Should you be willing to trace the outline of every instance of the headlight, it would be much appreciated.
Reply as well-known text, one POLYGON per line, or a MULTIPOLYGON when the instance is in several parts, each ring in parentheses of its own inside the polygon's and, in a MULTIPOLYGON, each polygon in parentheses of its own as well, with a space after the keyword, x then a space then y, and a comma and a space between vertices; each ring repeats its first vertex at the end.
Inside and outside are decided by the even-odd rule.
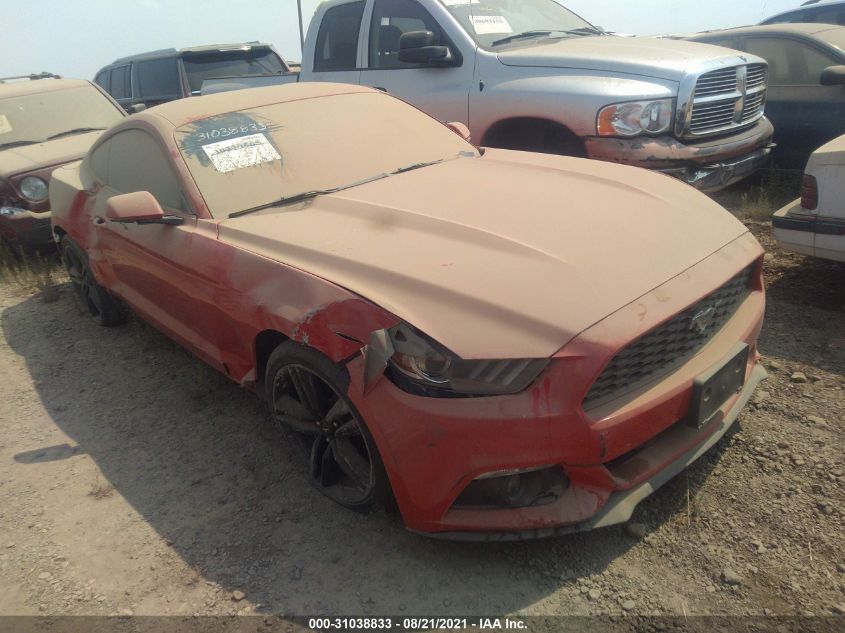
POLYGON ((49 194, 47 182, 40 177, 30 176, 23 179, 20 183, 19 187, 22 195, 30 202, 39 203, 47 200, 49 194))
POLYGON ((27 210, 16 207, 0 206, 0 216, 10 217, 20 213, 25 213, 27 210))
POLYGON ((387 331, 393 350, 388 364, 390 377, 397 386, 413 393, 433 397, 463 397, 513 394, 525 390, 549 364, 549 359, 501 360, 462 360, 435 342, 406 324, 401 324, 387 331))
POLYGON ((658 135, 670 130, 673 120, 674 100, 670 99, 662 100, 634 102, 617 104, 603 108, 598 115, 597 129, 600 136, 614 136, 633 137, 641 134, 658 135))

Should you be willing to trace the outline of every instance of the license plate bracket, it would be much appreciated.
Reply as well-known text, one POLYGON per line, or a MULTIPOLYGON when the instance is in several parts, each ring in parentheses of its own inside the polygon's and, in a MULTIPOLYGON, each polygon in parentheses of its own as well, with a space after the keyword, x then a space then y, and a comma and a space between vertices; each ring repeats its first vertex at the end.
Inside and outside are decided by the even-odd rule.
POLYGON ((688 417, 688 423, 697 428, 701 428, 706 425, 730 397, 741 391, 745 384, 745 378, 749 352, 749 345, 743 343, 737 345, 731 352, 727 359, 704 374, 695 379, 688 417))

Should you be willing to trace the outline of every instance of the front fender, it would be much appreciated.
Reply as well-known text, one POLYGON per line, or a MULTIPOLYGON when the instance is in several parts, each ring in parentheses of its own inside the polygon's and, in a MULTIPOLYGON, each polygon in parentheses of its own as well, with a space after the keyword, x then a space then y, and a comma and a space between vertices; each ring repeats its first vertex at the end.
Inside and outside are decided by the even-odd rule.
POLYGON ((579 137, 595 136, 596 132, 596 119, 601 108, 614 103, 650 99, 676 98, 678 85, 672 81, 633 76, 625 77, 587 70, 571 69, 509 67, 495 61, 495 67, 489 67, 480 73, 481 79, 470 97, 470 127, 474 139, 483 139, 494 125, 502 121, 517 118, 533 118, 553 121, 567 128, 579 137))

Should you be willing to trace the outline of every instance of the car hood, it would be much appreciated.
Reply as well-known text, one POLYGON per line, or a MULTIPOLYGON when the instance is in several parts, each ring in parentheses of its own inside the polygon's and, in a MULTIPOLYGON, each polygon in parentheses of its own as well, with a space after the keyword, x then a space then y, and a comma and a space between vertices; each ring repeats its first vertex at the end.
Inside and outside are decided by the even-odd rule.
POLYGON ((829 142, 821 147, 812 154, 808 162, 807 169, 808 172, 817 167, 832 166, 836 166, 845 167, 845 136, 841 136, 829 142))
POLYGON ((686 73, 695 72, 697 66, 707 64, 710 70, 721 61, 725 66, 746 63, 735 55, 726 55, 726 49, 700 43, 641 37, 590 36, 550 41, 546 43, 509 50, 498 53, 499 60, 507 66, 580 69, 636 75, 679 82, 686 73))
POLYGON ((639 169, 585 160, 490 149, 483 158, 462 158, 362 185, 305 204, 221 221, 219 239, 327 279, 377 304, 431 336, 465 359, 550 357, 582 331, 688 269, 747 232, 746 228, 722 208, 690 187, 662 175, 639 169))
POLYGON ((65 137, 46 142, 0 150, 0 178, 7 178, 14 175, 81 159, 102 133, 101 131, 92 132, 65 137))

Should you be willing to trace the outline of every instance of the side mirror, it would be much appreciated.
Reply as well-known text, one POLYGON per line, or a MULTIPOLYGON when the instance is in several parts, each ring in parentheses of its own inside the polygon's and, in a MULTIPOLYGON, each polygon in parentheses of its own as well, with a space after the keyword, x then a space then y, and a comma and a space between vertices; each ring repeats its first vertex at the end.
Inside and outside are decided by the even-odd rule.
POLYGON ((146 110, 147 108, 146 104, 142 103, 138 103, 130 106, 128 110, 132 114, 140 113, 146 110))
POLYGON ((828 86, 841 85, 845 85, 845 65, 837 65, 826 68, 822 73, 820 81, 822 85, 828 86))
POLYGON ((167 216, 155 198, 151 193, 143 191, 113 196, 106 202, 106 218, 110 221, 120 223, 155 224, 168 224, 175 225, 182 224, 184 220, 178 216, 167 216))
POLYGON ((460 122, 446 122, 445 125, 451 130, 455 133, 462 137, 466 142, 471 142, 471 133, 468 127, 464 124, 460 122))
POLYGON ((400 62, 422 65, 447 65, 453 62, 453 56, 449 47, 434 45, 435 37, 432 31, 415 31, 406 33, 400 37, 399 46, 399 58, 400 62))

